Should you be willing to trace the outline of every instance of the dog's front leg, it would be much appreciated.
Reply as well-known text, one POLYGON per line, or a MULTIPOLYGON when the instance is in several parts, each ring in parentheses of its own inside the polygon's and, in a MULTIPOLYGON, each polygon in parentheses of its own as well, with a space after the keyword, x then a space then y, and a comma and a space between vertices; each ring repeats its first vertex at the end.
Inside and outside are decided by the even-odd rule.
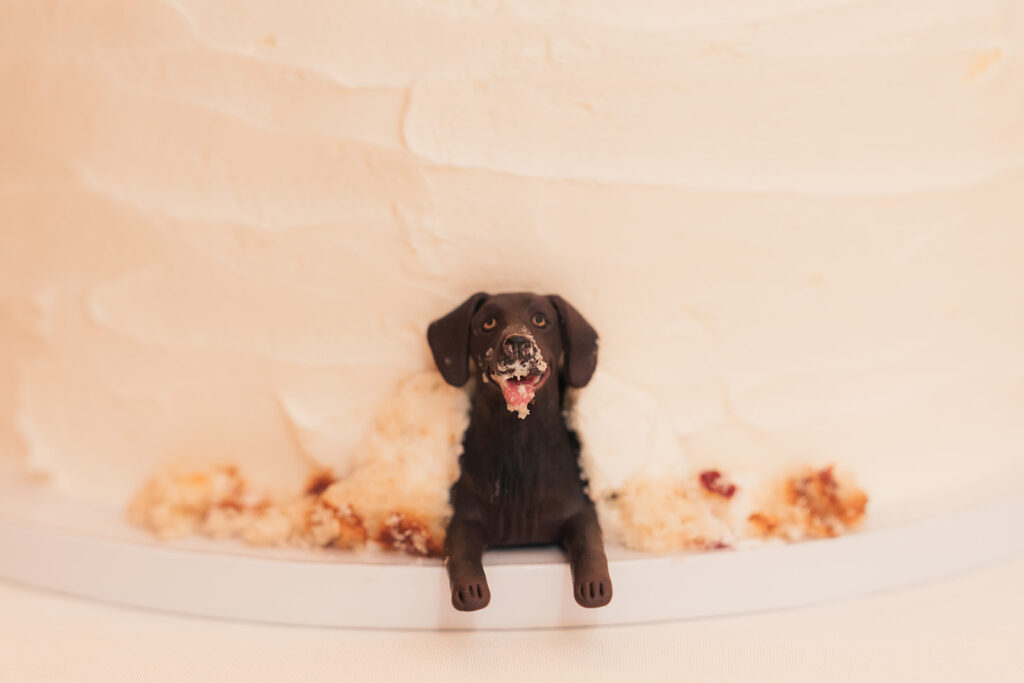
POLYGON ((474 611, 487 606, 490 599, 489 587, 482 566, 482 555, 486 546, 484 530, 479 523, 463 519, 456 514, 449 524, 445 542, 445 563, 450 583, 453 607, 461 611, 474 611))
POLYGON ((568 553, 575 599, 582 607, 600 607, 608 604, 612 596, 612 587, 599 524, 593 506, 588 505, 586 509, 570 517, 563 527, 561 538, 563 546, 568 553))

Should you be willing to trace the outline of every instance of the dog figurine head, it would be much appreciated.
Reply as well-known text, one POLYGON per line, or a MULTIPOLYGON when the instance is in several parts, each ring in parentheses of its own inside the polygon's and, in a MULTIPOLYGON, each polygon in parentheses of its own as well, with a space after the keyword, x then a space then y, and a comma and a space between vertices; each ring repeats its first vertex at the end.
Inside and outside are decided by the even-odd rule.
POLYGON ((455 309, 429 326, 427 337, 436 364, 444 379, 453 386, 463 386, 470 377, 470 361, 480 375, 483 387, 477 389, 504 401, 508 409, 524 420, 529 413, 529 405, 543 392, 558 392, 558 374, 570 387, 583 387, 589 382, 596 368, 598 340, 597 332, 572 305, 557 295, 542 296, 531 293, 507 293, 492 295, 480 292, 473 295, 455 309), (554 374, 556 381, 549 381, 554 374))

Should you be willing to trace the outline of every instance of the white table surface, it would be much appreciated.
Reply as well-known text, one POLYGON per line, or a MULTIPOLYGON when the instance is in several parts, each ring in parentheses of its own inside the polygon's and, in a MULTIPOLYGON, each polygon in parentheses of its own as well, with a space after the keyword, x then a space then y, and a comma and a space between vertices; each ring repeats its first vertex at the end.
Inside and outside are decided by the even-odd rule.
POLYGON ((0 681, 51 680, 259 680, 348 681, 459 680, 490 681, 517 680, 826 681, 1024 681, 1024 558, 954 578, 885 594, 791 611, 643 626, 536 631, 434 633, 290 627, 198 619, 104 605, 0 582, 0 681))

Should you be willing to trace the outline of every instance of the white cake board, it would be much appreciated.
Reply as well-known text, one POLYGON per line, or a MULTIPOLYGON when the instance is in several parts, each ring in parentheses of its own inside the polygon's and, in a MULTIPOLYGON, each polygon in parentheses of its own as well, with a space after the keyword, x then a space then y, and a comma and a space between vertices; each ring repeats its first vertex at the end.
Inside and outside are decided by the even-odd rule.
POLYGON ((163 544, 124 523, 121 514, 0 479, 0 577, 46 589, 120 604, 201 616, 292 624, 366 628, 469 629, 553 627, 651 622, 787 608, 835 600, 933 579, 1024 555, 1024 486, 999 496, 995 501, 908 521, 906 510, 875 516, 864 531, 843 538, 658 558, 613 548, 609 551, 615 595, 609 607, 586 610, 572 600, 568 567, 556 549, 493 551, 484 560, 493 599, 486 609, 471 614, 453 611, 442 564, 390 554, 253 549, 235 543, 192 539, 163 544))

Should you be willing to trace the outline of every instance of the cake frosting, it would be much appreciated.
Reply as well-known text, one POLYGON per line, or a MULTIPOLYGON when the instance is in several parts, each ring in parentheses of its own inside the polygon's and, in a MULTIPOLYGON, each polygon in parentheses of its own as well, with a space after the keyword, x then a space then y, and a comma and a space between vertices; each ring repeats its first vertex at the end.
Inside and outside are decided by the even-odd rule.
POLYGON ((591 468, 592 486, 614 490, 642 469, 675 468, 691 482, 700 471, 773 472, 798 463, 837 463, 856 473, 877 504, 931 495, 1019 466, 1024 442, 1024 230, 1024 9, 1011 0, 757 0, 729 3, 655 0, 633 3, 414 1, 290 5, 189 0, 76 2, 7 2, 0 10, 0 226, 0 469, 44 475, 67 494, 122 506, 146 478, 169 463, 241 462, 255 490, 301 491, 312 472, 355 475, 377 415, 402 384, 432 366, 423 335, 429 321, 475 290, 557 290, 581 310, 601 333, 600 374, 623 401, 592 396, 593 410, 578 426, 608 458, 591 468), (649 415, 615 419, 624 399, 649 415))

